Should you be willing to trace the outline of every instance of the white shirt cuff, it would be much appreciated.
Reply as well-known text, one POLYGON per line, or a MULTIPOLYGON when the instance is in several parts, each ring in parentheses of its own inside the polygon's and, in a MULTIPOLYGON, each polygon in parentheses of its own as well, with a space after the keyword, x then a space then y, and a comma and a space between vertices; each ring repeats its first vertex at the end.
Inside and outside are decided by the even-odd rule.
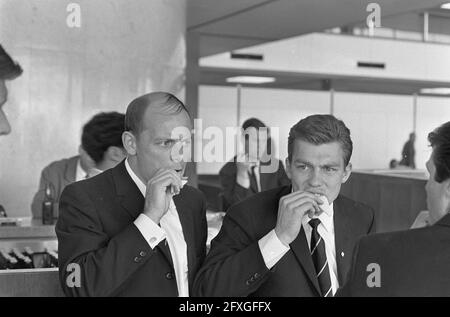
POLYGON ((285 246, 279 239, 276 234, 274 229, 271 231, 258 241, 259 247, 265 263, 268 269, 270 269, 288 252, 290 248, 285 246))
POLYGON ((134 223, 145 239, 149 244, 152 249, 156 247, 160 242, 166 238, 166 232, 145 214, 141 214, 135 219, 134 223))

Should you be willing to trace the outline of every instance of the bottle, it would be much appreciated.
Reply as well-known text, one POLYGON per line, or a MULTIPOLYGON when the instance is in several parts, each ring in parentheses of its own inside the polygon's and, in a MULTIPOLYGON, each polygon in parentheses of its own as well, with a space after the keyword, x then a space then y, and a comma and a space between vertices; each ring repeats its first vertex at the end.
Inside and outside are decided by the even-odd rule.
POLYGON ((2 218, 6 218, 7 216, 6 212, 3 206, 1 204, 0 206, 0 217, 2 218))
POLYGON ((45 195, 44 200, 42 204, 42 223, 45 225, 50 225, 54 223, 53 218, 53 210, 55 202, 53 196, 52 186, 51 184, 47 184, 45 190, 45 195))

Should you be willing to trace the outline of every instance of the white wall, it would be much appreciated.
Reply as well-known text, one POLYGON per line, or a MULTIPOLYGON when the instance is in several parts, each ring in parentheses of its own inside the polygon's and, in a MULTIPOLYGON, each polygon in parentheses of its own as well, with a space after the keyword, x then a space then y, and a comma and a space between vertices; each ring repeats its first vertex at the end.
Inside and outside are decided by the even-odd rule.
POLYGON ((388 95, 357 93, 335 93, 335 98, 334 115, 343 120, 351 132, 354 148, 352 159, 352 164, 355 169, 371 168, 388 168, 390 160, 394 158, 400 161, 403 144, 408 140, 409 133, 413 131, 413 96, 388 95))
POLYGON ((132 99, 146 92, 163 89, 181 95, 183 90, 185 66, 185 1, 148 0, 104 0, 100 1, 82 0, 73 1, 65 0, 0 0, 0 42, 16 61, 25 69, 21 77, 8 83, 9 101, 4 107, 10 120, 12 131, 10 135, 0 138, 0 202, 11 216, 31 216, 30 206, 33 195, 37 188, 41 169, 52 161, 76 154, 80 140, 80 131, 83 124, 97 111, 125 111, 128 104, 132 99), (66 23, 67 5, 72 2, 79 3, 81 10, 81 28, 69 28, 66 23))
POLYGON ((229 52, 201 58, 200 65, 206 67, 217 67, 239 69, 247 69, 323 75, 353 76, 369 78, 428 81, 450 83, 450 46, 446 44, 434 44, 378 38, 371 38, 319 33, 314 33, 283 40, 271 42, 239 50, 238 52, 264 54, 264 61, 243 60, 231 59, 229 52), (368 68, 357 68, 357 61, 368 62, 385 63, 386 69, 368 68))

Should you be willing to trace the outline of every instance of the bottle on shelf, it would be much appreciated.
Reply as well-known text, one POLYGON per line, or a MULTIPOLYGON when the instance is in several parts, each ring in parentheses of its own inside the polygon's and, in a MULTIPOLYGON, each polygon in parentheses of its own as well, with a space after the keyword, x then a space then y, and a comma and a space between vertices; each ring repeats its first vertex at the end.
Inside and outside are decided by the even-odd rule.
POLYGON ((54 223, 53 212, 55 203, 53 186, 49 183, 47 183, 45 189, 45 195, 44 200, 42 204, 42 221, 44 225, 50 225, 54 223))

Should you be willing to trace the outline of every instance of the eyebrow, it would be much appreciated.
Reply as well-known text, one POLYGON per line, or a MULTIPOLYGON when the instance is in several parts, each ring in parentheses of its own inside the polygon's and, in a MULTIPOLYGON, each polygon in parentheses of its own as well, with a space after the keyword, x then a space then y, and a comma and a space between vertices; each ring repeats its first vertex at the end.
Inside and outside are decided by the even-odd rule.
MULTIPOLYGON (((336 162, 331 162, 326 164, 320 165, 320 167, 335 167, 335 166, 339 167, 340 165, 340 163, 336 162)), ((298 159, 294 161, 294 164, 298 164, 315 165, 310 162, 298 159)))

